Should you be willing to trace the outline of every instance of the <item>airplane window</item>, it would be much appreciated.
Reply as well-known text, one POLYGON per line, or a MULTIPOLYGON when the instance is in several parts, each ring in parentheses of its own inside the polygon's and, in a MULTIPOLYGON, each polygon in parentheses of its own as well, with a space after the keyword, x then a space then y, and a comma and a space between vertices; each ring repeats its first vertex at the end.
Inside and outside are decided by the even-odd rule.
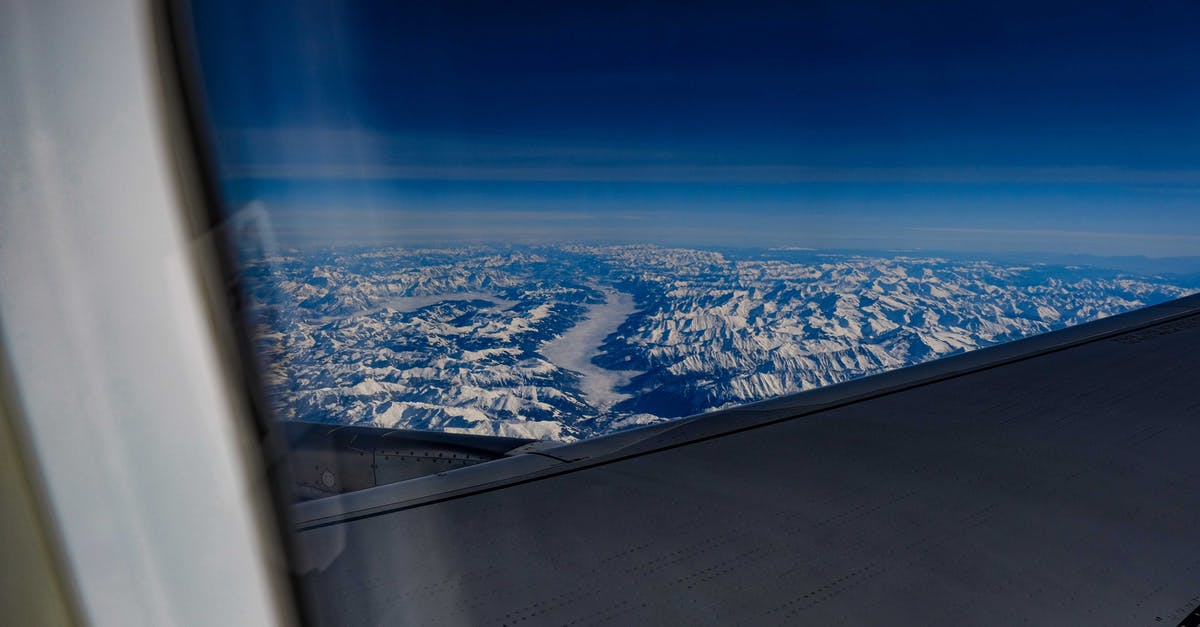
POLYGON ((229 286, 263 420, 273 438, 265 457, 277 475, 298 586, 313 624, 823 624, 879 611, 903 624, 963 624, 999 608, 1043 622, 1063 622, 1062 600, 1091 599, 1130 612, 1179 615, 1196 604, 1178 584, 1195 553, 1193 519, 1156 506, 1193 498, 1194 472, 1168 444, 1193 441, 1178 384, 1188 370, 1186 345, 1149 344, 1194 329, 1190 305, 1169 305, 1102 321, 1200 291, 1200 92, 1196 5, 813 3, 669 3, 276 1, 248 3, 219 0, 175 5, 194 122, 204 145, 229 286), (1119 340, 1062 356, 1077 333, 1120 333, 1119 340), (1127 329, 1164 316, 1181 318, 1136 336, 1127 329), (1137 553, 1145 586, 1121 574, 1137 553))
POLYGON ((1151 41, 1133 29, 1088 39, 1088 27, 1112 30, 1115 14, 1046 9, 1033 19, 1003 6, 917 10, 881 4, 674 8, 624 5, 321 2, 263 3, 210 2, 190 6, 198 66, 240 296, 274 416, 278 419, 568 442, 803 391, 1053 330, 1190 294, 1200 285, 1200 212, 1196 212, 1195 85, 1180 70, 1198 55, 1194 38, 1151 12, 1140 17, 1160 34, 1151 41))

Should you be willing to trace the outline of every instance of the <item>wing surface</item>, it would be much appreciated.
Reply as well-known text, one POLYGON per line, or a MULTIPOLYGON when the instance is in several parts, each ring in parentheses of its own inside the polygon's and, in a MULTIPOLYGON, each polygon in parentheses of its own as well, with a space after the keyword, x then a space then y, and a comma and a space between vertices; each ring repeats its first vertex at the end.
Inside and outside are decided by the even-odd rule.
POLYGON ((494 462, 298 504, 293 514, 318 624, 624 625, 640 624, 1185 625, 1200 599, 1200 295, 1078 327, 815 391, 567 446, 527 444, 494 462))

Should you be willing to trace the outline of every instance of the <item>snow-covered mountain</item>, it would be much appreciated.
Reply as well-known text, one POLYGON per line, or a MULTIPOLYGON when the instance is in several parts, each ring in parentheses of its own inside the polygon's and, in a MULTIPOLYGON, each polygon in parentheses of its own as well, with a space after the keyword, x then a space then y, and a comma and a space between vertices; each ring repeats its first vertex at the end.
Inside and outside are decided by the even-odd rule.
POLYGON ((867 257, 792 251, 714 251, 643 246, 564 246, 529 248, 379 249, 287 255, 247 261, 243 275, 259 351, 269 375, 274 410, 283 418, 568 440, 816 387, 1072 325, 1185 295, 1189 290, 1162 279, 1080 267, 1028 266, 903 256, 867 257))

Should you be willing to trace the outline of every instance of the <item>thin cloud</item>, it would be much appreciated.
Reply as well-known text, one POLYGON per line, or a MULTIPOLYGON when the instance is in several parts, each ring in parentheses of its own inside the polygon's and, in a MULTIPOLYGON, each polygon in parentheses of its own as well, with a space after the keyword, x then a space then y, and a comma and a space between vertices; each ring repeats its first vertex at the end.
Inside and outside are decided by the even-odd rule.
POLYGON ((1186 241, 1200 241, 1200 235, 1177 234, 1113 232, 1045 229, 1008 229, 986 228, 948 227, 907 227, 910 231, 958 234, 974 234, 996 236, 1078 238, 1142 239, 1155 240, 1186 241))
POLYGON ((1114 184, 1145 187, 1163 191, 1200 186, 1200 168, 1140 169, 1114 165, 1062 166, 970 166, 838 164, 783 162, 766 158, 757 163, 728 160, 728 151, 711 147, 621 143, 554 136, 492 136, 484 134, 391 133, 359 128, 243 128, 222 130, 217 137, 228 156, 223 174, 228 179, 275 180, 352 180, 403 181, 709 183, 803 184, 807 183, 914 184, 1114 184))
POLYGON ((805 183, 978 184, 1103 184, 1181 186, 1200 185, 1200 170, 1136 170, 1113 167, 1048 168, 1006 167, 836 167, 789 165, 722 165, 648 162, 628 165, 441 165, 376 163, 334 164, 265 163, 233 165, 223 173, 227 179, 281 180, 472 181, 537 182, 717 183, 801 184, 805 183))

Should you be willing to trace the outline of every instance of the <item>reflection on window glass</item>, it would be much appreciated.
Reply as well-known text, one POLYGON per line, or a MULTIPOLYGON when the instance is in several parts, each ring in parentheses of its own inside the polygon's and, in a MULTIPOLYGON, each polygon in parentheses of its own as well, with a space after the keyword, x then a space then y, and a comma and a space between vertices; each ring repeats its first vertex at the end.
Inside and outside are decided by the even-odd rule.
POLYGON ((526 7, 304 2, 287 8, 217 3, 195 8, 200 57, 232 235, 240 254, 242 282, 275 413, 285 419, 570 441, 806 390, 1057 329, 1186 295, 1199 285, 1200 213, 1195 211, 1198 155, 1177 147, 1200 145, 1192 108, 1198 87, 1172 79, 1184 58, 1196 59, 1196 41, 1165 22, 1151 41, 1128 31, 1061 46, 1062 28, 1087 30, 1076 14, 1023 16, 995 7, 927 14, 889 6, 820 5, 768 10, 634 8, 607 10, 550 4, 526 7), (1149 90, 1164 96, 1152 101, 1127 96, 1149 90))

